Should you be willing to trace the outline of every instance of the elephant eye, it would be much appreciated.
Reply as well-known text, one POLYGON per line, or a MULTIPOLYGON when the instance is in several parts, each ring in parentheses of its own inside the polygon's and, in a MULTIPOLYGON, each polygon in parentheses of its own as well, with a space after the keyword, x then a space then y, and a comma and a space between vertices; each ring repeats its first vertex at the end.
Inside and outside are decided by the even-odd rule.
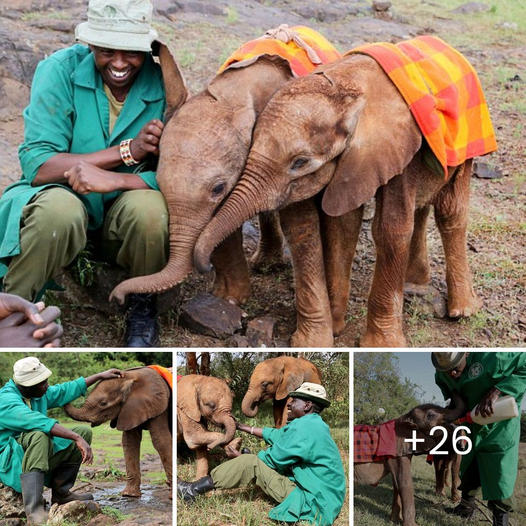
POLYGON ((292 170, 296 170, 301 168, 307 164, 309 160, 306 158, 302 157, 298 157, 292 162, 291 167, 292 170))
POLYGON ((216 405, 214 402, 208 402, 205 404, 211 408, 211 409, 215 409, 216 405))
POLYGON ((100 399, 99 404, 101 407, 105 407, 107 405, 107 401, 105 400, 101 400, 100 399))
POLYGON ((213 196, 217 196, 221 195, 224 191, 226 186, 225 183, 219 183, 212 188, 212 194, 213 196))

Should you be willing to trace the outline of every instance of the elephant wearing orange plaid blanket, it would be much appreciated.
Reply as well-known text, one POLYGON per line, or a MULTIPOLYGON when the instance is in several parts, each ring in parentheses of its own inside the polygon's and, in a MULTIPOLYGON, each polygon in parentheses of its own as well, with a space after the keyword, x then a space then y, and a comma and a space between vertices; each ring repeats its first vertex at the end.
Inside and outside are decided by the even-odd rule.
MULTIPOLYGON (((351 54, 336 62, 319 68, 313 74, 293 80, 276 92, 258 119, 244 172, 233 191, 200 236, 194 252, 196 268, 208 271, 210 251, 243 222, 258 212, 286 207, 323 191, 322 208, 327 215, 345 221, 345 214, 360 209, 367 200, 376 195, 376 212, 372 229, 377 251, 375 271, 368 304, 367 329, 360 343, 366 347, 406 346, 402 320, 404 280, 425 284, 431 279, 426 247, 426 219, 432 204, 445 251, 449 317, 456 318, 473 314, 482 305, 473 288, 467 257, 466 236, 472 156, 494 150, 494 140, 483 141, 483 148, 464 148, 464 160, 457 166, 447 168, 447 179, 443 169, 432 170, 426 159, 433 158, 411 111, 398 89, 375 60, 362 54, 351 54)), ((334 290, 347 292, 355 244, 328 242, 331 251, 347 263, 344 270, 332 283, 334 290)), ((491 136, 491 123, 484 121, 477 129, 491 136)), ((474 97, 466 97, 464 110, 471 114, 474 97)), ((443 113, 459 114, 459 107, 448 108, 442 100, 443 113)), ((475 77, 471 68, 465 77, 473 87, 475 77)), ((425 106, 433 109, 432 98, 424 98, 425 106)), ((478 92, 476 100, 481 108, 484 101, 478 92)))
MULTIPOLYGON (((354 480, 356 484, 376 485, 391 472, 393 483, 393 496, 391 516, 392 521, 397 522, 401 520, 404 526, 416 526, 413 484, 411 469, 411 459, 413 455, 428 452, 437 445, 444 435, 440 432, 430 435, 431 429, 436 426, 445 427, 450 437, 453 430, 452 422, 464 414, 466 410, 465 402, 457 393, 453 394, 451 408, 445 408, 432 404, 426 404, 418 406, 392 422, 393 434, 390 454, 386 456, 386 445, 382 451, 377 450, 378 455, 370 451, 369 435, 361 433, 359 429, 367 426, 355 426, 354 437, 354 480), (406 442, 405 439, 413 438, 413 432, 420 442, 406 442), (366 443, 361 443, 364 435, 366 443)), ((445 450, 445 446, 441 446, 440 450, 445 450)))

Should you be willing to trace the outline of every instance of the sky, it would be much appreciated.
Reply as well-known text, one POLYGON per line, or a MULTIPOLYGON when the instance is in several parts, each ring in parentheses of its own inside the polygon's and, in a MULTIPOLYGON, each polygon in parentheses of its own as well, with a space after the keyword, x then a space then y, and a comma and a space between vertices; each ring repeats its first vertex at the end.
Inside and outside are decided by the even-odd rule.
MULTIPOLYGON (((408 378, 411 382, 420 386, 423 389, 421 402, 425 403, 429 402, 443 405, 443 396, 439 388, 435 385, 434 378, 434 368, 431 362, 431 352, 407 351, 405 352, 397 352, 393 353, 398 359, 400 374, 401 378, 408 378)), ((526 396, 522 404, 522 411, 526 411, 526 396)))

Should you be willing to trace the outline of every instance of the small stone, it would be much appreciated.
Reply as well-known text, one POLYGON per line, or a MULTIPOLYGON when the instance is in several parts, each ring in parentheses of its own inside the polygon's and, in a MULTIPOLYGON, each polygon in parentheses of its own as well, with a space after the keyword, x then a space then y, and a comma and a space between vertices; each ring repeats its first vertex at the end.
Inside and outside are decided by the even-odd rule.
POLYGON ((95 501, 74 501, 61 505, 53 504, 49 512, 48 526, 60 526, 68 521, 72 521, 81 523, 90 519, 94 513, 101 513, 101 507, 95 501))
POLYGON ((473 175, 478 178, 483 179, 498 179, 503 177, 503 174, 500 168, 493 166, 488 163, 480 161, 476 161, 473 165, 473 175))
POLYGON ((217 338, 231 335, 242 328, 241 320, 243 311, 237 306, 227 301, 207 293, 202 293, 187 302, 182 306, 181 321, 186 327, 195 332, 217 338))
POLYGON ((250 347, 273 347, 273 342, 274 328, 276 323, 276 319, 269 316, 265 317, 257 318, 249 321, 246 332, 246 336, 250 347))
POLYGON ((384 12, 388 10, 391 6, 393 4, 389 1, 386 1, 374 0, 372 4, 373 10, 377 12, 384 12))
POLYGON ((433 308, 434 318, 445 319, 447 315, 447 303, 444 297, 440 295, 437 295, 432 298, 431 303, 433 308))
POLYGON ((487 4, 479 2, 470 2, 463 4, 452 11, 453 13, 460 14, 471 14, 480 12, 484 12, 489 10, 489 6, 487 4))

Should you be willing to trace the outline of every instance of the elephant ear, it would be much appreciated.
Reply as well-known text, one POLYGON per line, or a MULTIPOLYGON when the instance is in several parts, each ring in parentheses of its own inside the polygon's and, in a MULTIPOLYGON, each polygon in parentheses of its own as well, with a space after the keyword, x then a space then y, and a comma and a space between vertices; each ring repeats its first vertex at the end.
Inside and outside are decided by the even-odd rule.
POLYGON ((147 367, 125 371, 124 387, 126 391, 126 397, 117 418, 116 428, 121 431, 128 431, 161 414, 168 409, 170 397, 170 389, 166 383, 158 373, 147 367))
POLYGON ((391 178, 402 173, 421 146, 422 137, 418 127, 406 103, 392 82, 373 59, 354 55, 339 67, 323 74, 335 83, 351 84, 359 96, 347 98, 341 121, 335 127, 349 134, 346 149, 341 153, 333 176, 324 193, 322 204, 323 211, 331 216, 339 216, 359 207, 373 197, 379 187, 386 184, 391 178))
POLYGON ((189 418, 195 422, 199 422, 201 418, 201 414, 198 402, 197 394, 196 377, 199 375, 189 375, 184 377, 177 383, 177 410, 182 412, 189 418))
POLYGON ((167 46, 161 42, 157 42, 159 61, 161 66, 165 91, 167 108, 165 114, 166 122, 184 103, 188 97, 188 92, 184 78, 171 52, 167 46))
POLYGON ((278 401, 288 397, 288 394, 292 391, 296 389, 303 383, 304 379, 304 371, 300 369, 294 369, 284 363, 283 367, 282 378, 280 383, 277 389, 275 397, 278 401))

